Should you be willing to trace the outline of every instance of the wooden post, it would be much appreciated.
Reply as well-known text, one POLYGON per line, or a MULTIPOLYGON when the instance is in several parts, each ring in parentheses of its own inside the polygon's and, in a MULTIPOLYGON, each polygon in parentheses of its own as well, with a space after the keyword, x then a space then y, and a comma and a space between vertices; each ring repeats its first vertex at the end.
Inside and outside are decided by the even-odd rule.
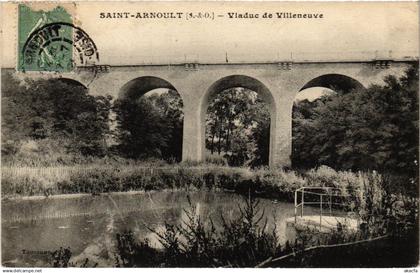
POLYGON ((302 189, 301 204, 301 217, 303 217, 304 207, 304 189, 302 189))
POLYGON ((295 206, 295 225, 297 221, 297 195, 298 191, 296 189, 295 194, 294 200, 295 206))
POLYGON ((331 217, 332 213, 332 192, 330 191, 329 205, 330 215, 331 217))
POLYGON ((322 229, 322 210, 323 200, 323 196, 321 193, 320 198, 320 233, 322 229))

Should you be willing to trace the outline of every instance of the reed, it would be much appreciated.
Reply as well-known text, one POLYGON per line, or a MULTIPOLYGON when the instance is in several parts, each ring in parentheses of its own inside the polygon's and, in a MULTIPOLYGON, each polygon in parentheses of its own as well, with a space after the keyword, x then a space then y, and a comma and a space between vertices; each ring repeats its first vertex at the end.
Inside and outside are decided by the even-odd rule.
POLYGON ((366 184, 376 184, 383 178, 379 174, 369 173, 336 171, 326 166, 300 173, 292 170, 262 168, 258 169, 236 168, 207 163, 201 164, 183 163, 171 165, 163 165, 152 162, 125 162, 97 162, 89 164, 66 165, 43 167, 19 166, 2 166, 2 198, 21 196, 47 196, 61 194, 86 193, 94 195, 109 192, 144 191, 170 189, 195 190, 199 189, 214 190, 226 190, 245 194, 249 189, 259 196, 292 201, 294 191, 303 186, 331 186, 338 187, 345 191, 357 192, 364 189, 366 184))

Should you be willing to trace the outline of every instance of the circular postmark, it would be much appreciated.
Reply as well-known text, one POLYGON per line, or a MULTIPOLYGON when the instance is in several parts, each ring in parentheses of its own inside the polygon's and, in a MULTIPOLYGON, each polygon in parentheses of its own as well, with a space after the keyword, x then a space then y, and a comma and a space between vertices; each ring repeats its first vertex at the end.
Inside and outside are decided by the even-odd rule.
POLYGON ((22 70, 62 71, 70 71, 76 66, 95 65, 99 60, 99 54, 96 45, 86 32, 70 23, 60 22, 45 25, 30 34, 22 49, 22 55, 21 66, 22 70))

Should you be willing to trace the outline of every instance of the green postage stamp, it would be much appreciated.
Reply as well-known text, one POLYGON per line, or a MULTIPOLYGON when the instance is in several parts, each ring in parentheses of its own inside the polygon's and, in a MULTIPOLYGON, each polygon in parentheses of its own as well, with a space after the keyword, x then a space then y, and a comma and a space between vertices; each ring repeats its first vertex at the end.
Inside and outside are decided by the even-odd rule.
POLYGON ((91 65, 96 63, 99 59, 98 52, 94 43, 86 33, 80 28, 73 24, 72 15, 61 6, 58 6, 51 10, 46 11, 42 10, 35 10, 25 4, 20 4, 18 8, 18 57, 17 68, 21 71, 36 71, 67 72, 72 70, 79 65, 91 65))

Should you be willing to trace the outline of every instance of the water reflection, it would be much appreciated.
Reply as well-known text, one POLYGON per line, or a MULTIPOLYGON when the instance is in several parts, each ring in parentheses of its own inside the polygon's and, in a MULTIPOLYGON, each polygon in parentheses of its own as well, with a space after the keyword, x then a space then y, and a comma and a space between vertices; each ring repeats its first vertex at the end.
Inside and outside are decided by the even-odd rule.
MULTIPOLYGON (((73 261, 82 260, 87 257, 92 261, 97 262, 99 266, 114 266, 115 259, 114 254, 116 233, 126 230, 132 230, 137 238, 148 238, 153 246, 160 247, 156 234, 151 233, 147 227, 163 232, 165 222, 173 224, 180 224, 187 219, 184 209, 188 207, 188 194, 195 211, 195 217, 200 217, 203 221, 208 222, 212 219, 216 227, 220 226, 220 217, 221 213, 227 219, 237 216, 239 212, 238 204, 242 204, 242 197, 233 193, 209 192, 163 192, 128 194, 118 194, 95 196, 85 196, 74 198, 27 200, 8 200, 2 201, 2 256, 3 264, 19 266, 32 266, 46 262, 41 258, 34 258, 22 253, 22 250, 55 250, 61 247, 70 247, 73 253, 73 261)), ((260 204, 268 218, 268 227, 273 229, 275 220, 277 232, 281 242, 285 243, 285 219, 294 215, 294 205, 290 203, 279 202, 275 203, 269 200, 262 199, 260 204)))

